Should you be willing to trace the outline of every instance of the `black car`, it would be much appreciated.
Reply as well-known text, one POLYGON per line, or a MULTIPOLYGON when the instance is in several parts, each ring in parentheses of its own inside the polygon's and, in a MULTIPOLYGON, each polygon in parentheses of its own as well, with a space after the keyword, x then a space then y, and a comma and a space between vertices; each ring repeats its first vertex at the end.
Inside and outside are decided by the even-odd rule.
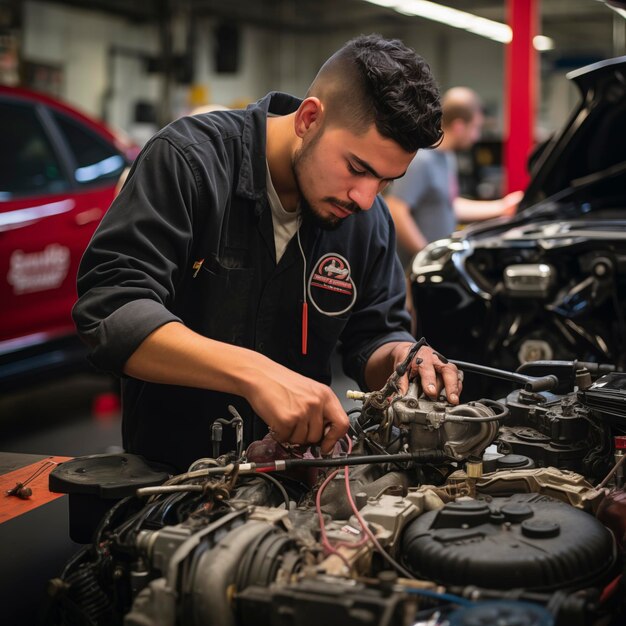
MULTIPOLYGON (((536 154, 531 167, 531 180, 516 216, 476 224, 445 239, 433 242, 413 259, 410 289, 418 312, 418 336, 423 335, 449 358, 510 370, 530 361, 579 359, 586 362, 614 364, 621 370, 626 364, 626 325, 625 320, 626 270, 626 56, 596 63, 567 75, 580 90, 581 102, 563 128, 536 154)), ((478 394, 495 392, 481 377, 481 384, 470 380, 465 392, 478 394)))

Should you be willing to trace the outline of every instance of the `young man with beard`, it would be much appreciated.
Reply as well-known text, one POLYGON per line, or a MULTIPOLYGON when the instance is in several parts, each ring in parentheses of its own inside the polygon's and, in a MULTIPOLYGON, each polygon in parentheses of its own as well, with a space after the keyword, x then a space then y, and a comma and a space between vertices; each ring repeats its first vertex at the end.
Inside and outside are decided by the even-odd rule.
MULTIPOLYGON (((218 417, 228 417, 227 404, 233 404, 245 418, 245 440, 263 437, 268 427, 276 440, 296 444, 319 443, 326 454, 348 430, 348 417, 330 387, 330 356, 339 341, 346 372, 364 388, 379 389, 412 345, 404 303, 404 277, 396 256, 392 221, 378 193, 391 181, 403 175, 417 150, 441 139, 439 94, 427 63, 401 42, 372 35, 350 41, 323 65, 303 101, 274 92, 242 111, 222 111, 179 119, 158 133, 138 157, 122 190, 99 227, 81 263, 74 317, 81 337, 89 347, 92 361, 99 367, 122 375, 124 449, 184 471, 193 460, 211 454, 210 425, 218 417)), ((411 369, 432 398, 444 388, 450 401, 457 404, 460 387, 457 369, 425 346, 411 369)))

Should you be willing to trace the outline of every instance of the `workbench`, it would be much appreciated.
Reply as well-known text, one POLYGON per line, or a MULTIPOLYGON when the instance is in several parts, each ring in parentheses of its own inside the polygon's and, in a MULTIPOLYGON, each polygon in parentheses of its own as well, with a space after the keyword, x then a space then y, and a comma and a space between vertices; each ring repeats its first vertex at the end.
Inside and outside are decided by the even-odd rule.
POLYGON ((51 493, 48 488, 48 475, 51 470, 69 457, 48 456, 0 452, 0 622, 4 626, 27 626, 40 624, 46 607, 48 581, 59 575, 68 559, 82 546, 69 538, 68 495, 51 493), (32 495, 23 498, 5 493, 15 488, 19 482, 32 491, 32 495))

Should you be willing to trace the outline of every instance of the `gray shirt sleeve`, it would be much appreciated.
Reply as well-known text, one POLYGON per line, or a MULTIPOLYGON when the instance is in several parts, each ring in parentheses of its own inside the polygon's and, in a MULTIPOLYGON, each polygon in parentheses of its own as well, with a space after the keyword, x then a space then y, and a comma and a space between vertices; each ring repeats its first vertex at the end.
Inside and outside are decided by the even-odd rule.
POLYGON ((420 150, 411 163, 404 177, 394 182, 389 194, 394 195, 403 200, 409 207, 414 220, 425 238, 430 242, 450 235, 456 229, 456 219, 454 214, 453 201, 454 190, 452 177, 456 175, 450 168, 447 154, 441 151, 433 150, 420 150))

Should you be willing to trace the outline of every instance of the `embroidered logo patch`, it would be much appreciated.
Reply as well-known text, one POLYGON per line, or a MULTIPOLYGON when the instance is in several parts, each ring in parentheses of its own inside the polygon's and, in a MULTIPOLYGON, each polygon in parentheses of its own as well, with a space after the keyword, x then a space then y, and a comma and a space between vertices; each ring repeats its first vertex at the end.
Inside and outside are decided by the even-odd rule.
POLYGON ((308 286, 308 296, 312 304, 319 312, 329 316, 335 316, 343 314, 352 307, 356 299, 356 288, 351 277, 351 269, 347 260, 341 255, 334 253, 327 253, 319 259, 309 277, 308 286))

